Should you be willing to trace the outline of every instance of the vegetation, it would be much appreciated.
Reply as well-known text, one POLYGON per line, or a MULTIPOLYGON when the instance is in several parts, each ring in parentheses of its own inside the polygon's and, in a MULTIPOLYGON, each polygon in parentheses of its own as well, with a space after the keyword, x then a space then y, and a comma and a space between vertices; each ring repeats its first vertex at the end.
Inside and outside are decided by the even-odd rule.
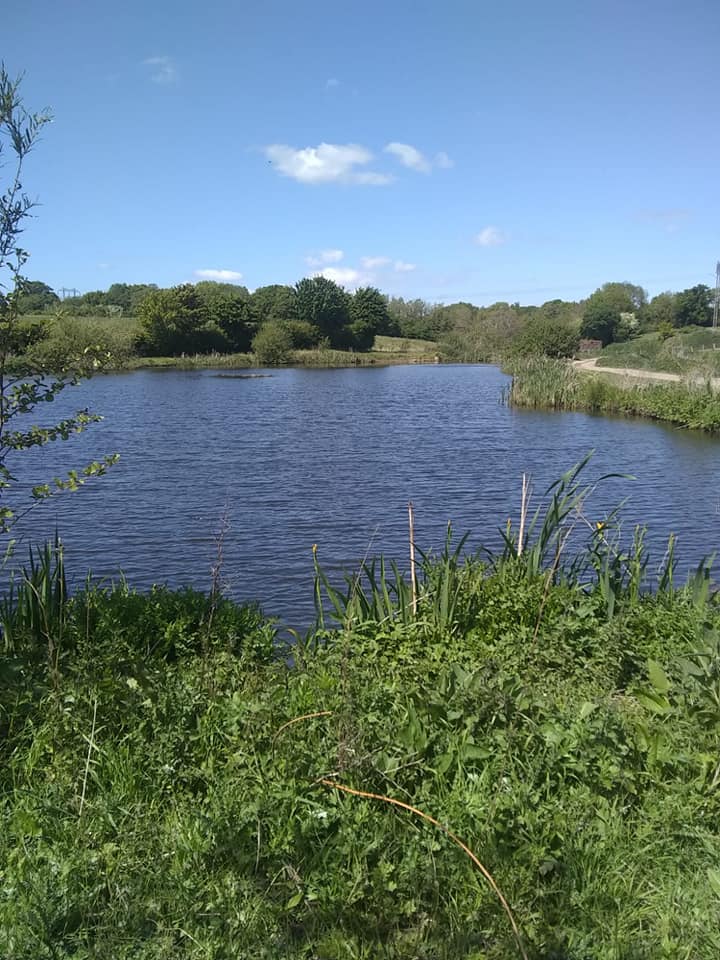
POLYGON ((604 366, 675 373, 695 378, 720 376, 720 333, 708 328, 692 327, 679 330, 668 325, 661 330, 641 335, 630 341, 610 345, 603 352, 597 363, 604 366))
POLYGON ((575 410, 629 416, 642 416, 664 421, 683 427, 714 432, 720 431, 720 392, 708 382, 700 383, 691 381, 676 383, 643 382, 639 383, 618 382, 600 374, 579 373, 565 362, 543 358, 532 358, 514 364, 512 371, 512 382, 506 398, 512 405, 536 409, 575 410))
MULTIPOLYGON (((4 498, 0 510, 0 533, 6 533, 16 521, 19 510, 30 509, 25 503, 20 508, 7 502, 7 495, 15 483, 12 468, 13 459, 22 451, 58 440, 65 440, 101 418, 85 410, 47 426, 29 425, 27 417, 55 400, 58 395, 104 361, 102 353, 87 345, 81 353, 71 350, 49 369, 41 359, 31 364, 17 361, 17 352, 39 350, 45 330, 20 320, 20 306, 34 297, 48 295, 42 284, 29 284, 22 273, 29 254, 20 246, 24 224, 35 203, 23 192, 22 175, 24 161, 50 117, 46 114, 27 114, 19 92, 19 81, 13 81, 0 65, 0 167, 6 165, 10 170, 9 180, 0 197, 0 494, 4 498)), ((31 491, 31 505, 61 490, 75 490, 89 478, 104 473, 117 457, 106 457, 101 461, 94 461, 80 470, 71 470, 66 478, 55 477, 49 482, 36 485, 31 491)))
POLYGON ((218 596, 154 589, 149 595, 92 585, 68 600, 58 545, 43 551, 2 611, 3 637, 0 659, 0 876, 0 953, 9 960, 56 958, 342 957, 611 960, 619 957, 715 960, 720 946, 716 916, 720 902, 720 763, 720 618, 705 565, 686 589, 673 584, 672 545, 651 594, 641 532, 622 548, 615 514, 596 518, 585 503, 593 487, 574 469, 554 488, 545 511, 526 510, 523 531, 509 525, 502 555, 463 561, 450 541, 441 557, 424 559, 416 587, 390 564, 369 564, 341 590, 327 581, 316 559, 318 626, 287 652, 256 608, 236 606, 218 596), (584 550, 566 552, 569 532, 588 531, 584 550), (466 843, 480 868, 453 839, 466 843))

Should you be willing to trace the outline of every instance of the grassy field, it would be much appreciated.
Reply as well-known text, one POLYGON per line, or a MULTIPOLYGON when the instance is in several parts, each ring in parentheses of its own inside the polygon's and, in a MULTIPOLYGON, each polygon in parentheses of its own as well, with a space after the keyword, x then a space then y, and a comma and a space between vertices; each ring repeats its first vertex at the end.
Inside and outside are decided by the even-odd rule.
POLYGON ((581 473, 565 477, 536 523, 508 529, 505 551, 487 562, 461 560, 453 547, 422 565, 415 604, 410 579, 376 563, 338 591, 316 566, 316 594, 335 614, 319 613, 318 628, 286 650, 259 611, 195 593, 91 588, 68 602, 52 549, 39 562, 32 584, 3 604, 0 675, 0 955, 7 960, 341 960, 716 960, 720 953, 720 612, 703 569, 688 587, 673 585, 671 554, 653 585, 640 537, 621 542, 614 518, 594 514, 581 473), (578 516, 589 517, 586 550, 577 558, 563 557, 561 543, 578 516))
POLYGON ((626 342, 608 345, 599 355, 598 364, 602 366, 624 367, 698 376, 720 376, 720 333, 708 328, 695 327, 680 330, 666 340, 661 340, 657 333, 648 333, 626 342))

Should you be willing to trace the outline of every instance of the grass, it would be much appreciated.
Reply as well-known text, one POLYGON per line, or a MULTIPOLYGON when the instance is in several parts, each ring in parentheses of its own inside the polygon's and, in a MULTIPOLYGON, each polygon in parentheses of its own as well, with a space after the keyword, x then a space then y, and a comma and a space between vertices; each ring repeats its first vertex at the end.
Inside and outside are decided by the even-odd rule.
POLYGON ((404 573, 378 561, 340 587, 328 584, 315 554, 319 625, 286 650, 258 609, 195 593, 93 586, 59 604, 57 554, 42 554, 27 572, 38 588, 29 604, 18 593, 4 609, 0 668, 0 954, 9 960, 211 958, 498 960, 525 955, 532 960, 714 960, 719 955, 720 865, 720 615, 705 566, 687 586, 674 584, 671 554, 653 587, 640 537, 626 543, 614 513, 589 524, 593 486, 583 464, 563 476, 537 511, 531 502, 522 534, 510 525, 502 554, 465 560, 450 539, 440 557, 422 559, 416 612, 404 573), (585 548, 570 556, 563 549, 569 529, 587 530, 585 548), (498 892, 518 925, 520 945, 498 892))
POLYGON ((630 384, 618 383, 601 374, 577 373, 567 362, 537 358, 515 363, 512 370, 513 379, 507 395, 508 402, 516 406, 536 409, 575 410, 629 416, 643 416, 688 428, 716 432, 720 431, 720 393, 707 382, 656 383, 652 382, 630 384))
POLYGON ((720 333, 709 328, 689 327, 677 331, 667 340, 661 340, 657 333, 647 333, 627 342, 612 344, 605 348, 599 356, 598 363, 602 366, 622 367, 690 375, 695 377, 720 376, 720 333))

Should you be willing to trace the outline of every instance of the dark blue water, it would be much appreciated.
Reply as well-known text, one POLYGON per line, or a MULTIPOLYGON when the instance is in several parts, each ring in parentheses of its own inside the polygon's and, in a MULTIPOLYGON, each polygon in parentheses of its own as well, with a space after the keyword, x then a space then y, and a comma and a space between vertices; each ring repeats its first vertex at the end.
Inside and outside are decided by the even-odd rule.
POLYGON ((506 518, 518 516, 522 472, 533 475, 536 493, 595 447, 589 477, 612 471, 635 474, 637 481, 613 480, 602 487, 589 507, 600 517, 608 506, 629 497, 624 513, 628 532, 637 521, 648 525, 656 562, 660 562, 669 531, 678 533, 678 555, 684 568, 720 546, 720 441, 644 421, 512 410, 499 403, 505 378, 495 367, 417 365, 366 369, 269 371, 266 378, 242 379, 207 371, 145 371, 98 377, 70 391, 44 413, 56 416, 86 405, 107 419, 77 438, 18 455, 14 465, 24 483, 40 482, 106 453, 120 452, 121 460, 106 476, 40 506, 16 531, 25 538, 44 539, 58 529, 67 546, 68 567, 78 583, 90 567, 96 575, 115 576, 122 569, 131 583, 140 587, 156 582, 210 588, 210 570, 217 554, 216 535, 226 514, 222 574, 228 593, 239 599, 259 599, 266 611, 292 623, 308 623, 312 609, 312 545, 317 542, 321 563, 332 571, 355 568, 363 556, 384 553, 404 562, 407 554, 407 501, 415 502, 417 544, 428 549, 441 547, 449 519, 458 533, 470 532, 467 549, 497 546, 506 518))

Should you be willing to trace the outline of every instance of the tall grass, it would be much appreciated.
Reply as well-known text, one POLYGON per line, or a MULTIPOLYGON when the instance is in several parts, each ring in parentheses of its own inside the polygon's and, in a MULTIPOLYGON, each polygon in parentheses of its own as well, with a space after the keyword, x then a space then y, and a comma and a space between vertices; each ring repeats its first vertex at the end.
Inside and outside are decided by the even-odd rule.
POLYGON ((641 416, 676 424, 683 427, 714 432, 720 431, 720 393, 708 382, 622 384, 612 381, 606 377, 577 372, 569 365, 561 361, 534 358, 527 361, 517 361, 512 368, 512 383, 505 395, 506 401, 515 406, 537 409, 573 410, 629 416, 641 416))

